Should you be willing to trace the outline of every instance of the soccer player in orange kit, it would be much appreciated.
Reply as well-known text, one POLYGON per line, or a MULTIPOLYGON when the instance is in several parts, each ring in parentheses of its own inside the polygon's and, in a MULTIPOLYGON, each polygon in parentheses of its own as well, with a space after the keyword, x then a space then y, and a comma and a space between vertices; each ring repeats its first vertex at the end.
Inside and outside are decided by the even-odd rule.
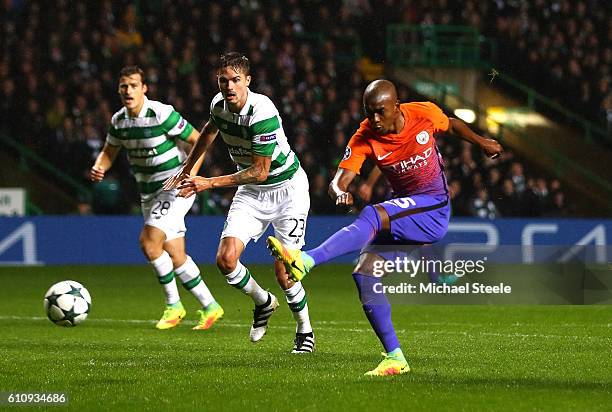
POLYGON ((376 80, 368 85, 364 93, 363 100, 366 117, 350 141, 329 190, 338 205, 353 205, 353 196, 347 190, 366 158, 372 158, 395 192, 392 199, 378 204, 367 206, 352 224, 341 229, 315 249, 304 251, 288 249, 273 237, 268 238, 268 246, 276 257, 283 261, 291 278, 301 280, 313 267, 350 252, 361 250, 359 261, 353 273, 365 314, 385 349, 384 359, 375 369, 365 374, 376 376, 403 374, 410 370, 402 351, 391 320, 391 307, 380 286, 380 276, 374 268, 385 262, 387 249, 374 246, 421 245, 434 243, 442 239, 446 233, 450 216, 449 194, 443 168, 443 159, 435 144, 434 133, 446 131, 479 146, 490 157, 497 157, 503 149, 499 143, 476 134, 461 120, 447 117, 435 104, 428 102, 399 103, 395 86, 388 80, 376 80))

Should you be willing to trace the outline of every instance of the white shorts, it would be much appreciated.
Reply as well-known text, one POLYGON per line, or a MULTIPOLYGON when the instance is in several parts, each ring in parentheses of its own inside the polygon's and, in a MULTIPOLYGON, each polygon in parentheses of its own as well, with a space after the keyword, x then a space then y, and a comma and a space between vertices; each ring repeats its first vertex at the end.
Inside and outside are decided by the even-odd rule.
POLYGON ((234 197, 220 238, 233 237, 240 239, 245 247, 250 240, 257 241, 263 234, 271 223, 274 229, 275 236, 284 244, 292 248, 300 249, 304 244, 304 240, 307 218, 310 206, 309 187, 308 179, 303 169, 299 168, 290 180, 273 185, 267 186, 244 185, 239 187, 234 197))
POLYGON ((144 224, 158 228, 166 234, 166 241, 185 236, 186 228, 184 218, 191 208, 195 200, 196 196, 192 196, 188 198, 177 197, 178 190, 171 191, 162 191, 149 201, 141 203, 141 207, 144 218, 144 224))

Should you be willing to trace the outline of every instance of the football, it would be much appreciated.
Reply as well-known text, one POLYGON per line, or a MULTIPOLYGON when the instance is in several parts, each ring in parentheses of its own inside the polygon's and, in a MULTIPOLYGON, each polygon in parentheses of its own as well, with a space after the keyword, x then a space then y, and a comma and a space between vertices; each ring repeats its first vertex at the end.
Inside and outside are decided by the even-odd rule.
POLYGON ((70 280, 66 280, 57 283, 51 286, 45 295, 44 302, 45 311, 49 319, 57 325, 64 326, 75 326, 85 321, 89 313, 91 306, 91 297, 88 291, 83 285, 78 282, 70 280))

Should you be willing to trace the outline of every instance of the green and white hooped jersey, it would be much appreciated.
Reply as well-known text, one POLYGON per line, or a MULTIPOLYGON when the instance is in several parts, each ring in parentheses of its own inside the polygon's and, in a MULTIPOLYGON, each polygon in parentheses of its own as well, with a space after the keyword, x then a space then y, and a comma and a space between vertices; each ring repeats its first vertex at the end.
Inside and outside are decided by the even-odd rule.
POLYGON ((186 157, 185 153, 176 146, 176 138, 186 141, 193 130, 193 126, 174 110, 173 106, 150 100, 145 97, 145 102, 137 117, 128 117, 126 108, 124 107, 113 115, 106 139, 107 144, 126 148, 131 169, 137 182, 142 201, 147 201, 154 197, 161 189, 165 180, 174 175, 180 168, 186 157))
POLYGON ((271 156, 271 164, 267 180, 255 186, 269 185, 279 183, 291 179, 300 166, 299 160, 288 144, 279 113, 272 101, 266 96, 248 90, 247 101, 239 114, 229 111, 221 93, 217 94, 212 100, 210 108, 210 119, 219 130, 223 139, 227 145, 230 156, 240 171, 252 165, 252 155, 271 156))

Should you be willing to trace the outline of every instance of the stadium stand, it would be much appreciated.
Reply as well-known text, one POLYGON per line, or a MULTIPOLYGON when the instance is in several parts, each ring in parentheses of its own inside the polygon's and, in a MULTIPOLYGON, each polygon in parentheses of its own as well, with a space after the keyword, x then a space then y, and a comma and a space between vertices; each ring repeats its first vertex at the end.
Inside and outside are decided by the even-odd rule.
POLYGON ((404 23, 418 25, 464 25, 476 27, 481 34, 496 40, 500 58, 495 61, 502 70, 509 72, 526 84, 570 109, 612 130, 612 98, 610 66, 612 62, 612 31, 610 27, 611 2, 604 0, 481 0, 451 1, 447 0, 395 1, 384 1, 384 7, 372 8, 369 1, 352 1, 364 23, 356 26, 362 38, 370 40, 364 43, 365 50, 379 62, 384 56, 379 44, 383 41, 384 31, 373 31, 379 35, 371 34, 372 24, 395 23, 404 23))
MULTIPOLYGON (((118 106, 116 76, 123 65, 138 64, 145 68, 149 87, 148 97, 169 102, 198 128, 208 117, 208 105, 217 88, 211 68, 221 51, 241 50, 252 60, 253 88, 270 96, 281 112, 285 129, 310 178, 313 214, 331 214, 337 212, 327 199, 326 187, 349 138, 362 118, 361 95, 366 82, 357 60, 361 44, 366 55, 377 61, 384 51, 384 22, 443 23, 467 23, 479 26, 485 32, 496 30, 508 39, 508 48, 519 35, 526 38, 523 51, 530 57, 533 46, 547 40, 560 51, 536 56, 543 66, 573 78, 582 94, 571 97, 583 98, 588 90, 590 114, 610 109, 609 73, 590 73, 592 61, 609 63, 612 53, 602 37, 598 8, 586 10, 592 32, 578 44, 564 33, 575 7, 562 2, 540 0, 553 15, 546 20, 554 30, 545 35, 530 31, 523 19, 541 19, 541 10, 527 7, 520 1, 462 2, 459 8, 444 0, 416 2, 385 1, 379 8, 364 0, 340 1, 211 1, 197 7, 195 0, 131 2, 107 0, 98 2, 59 0, 55 2, 1 2, 0 51, 0 129, 10 136, 85 185, 87 172, 104 140, 109 119, 118 106), (496 6, 509 9, 498 20, 487 18, 496 6), (448 11, 438 15, 435 10, 443 4, 448 11), (406 2, 401 14, 395 11, 406 2), (602 79, 596 85, 587 80, 602 79)), ((482 157, 475 149, 445 136, 438 140, 445 157, 455 214, 491 218, 501 216, 563 216, 571 213, 559 181, 542 175, 509 152, 495 162, 482 157)), ((135 187, 124 160, 111 168, 110 183, 97 189, 97 201, 92 205, 95 213, 133 213, 137 208, 135 187)), ((225 213, 233 190, 212 192, 201 198, 196 213, 225 213)), ((204 175, 217 175, 231 168, 224 146, 218 143, 203 170, 204 175)), ((406 101, 423 98, 405 87, 399 93, 406 101)), ((387 189, 382 183, 376 187, 375 196, 383 199, 387 189)), ((570 93, 552 81, 545 86, 561 93, 570 93)), ((90 212, 83 198, 80 212, 90 212)), ((508 63, 520 65, 521 59, 508 63)))

